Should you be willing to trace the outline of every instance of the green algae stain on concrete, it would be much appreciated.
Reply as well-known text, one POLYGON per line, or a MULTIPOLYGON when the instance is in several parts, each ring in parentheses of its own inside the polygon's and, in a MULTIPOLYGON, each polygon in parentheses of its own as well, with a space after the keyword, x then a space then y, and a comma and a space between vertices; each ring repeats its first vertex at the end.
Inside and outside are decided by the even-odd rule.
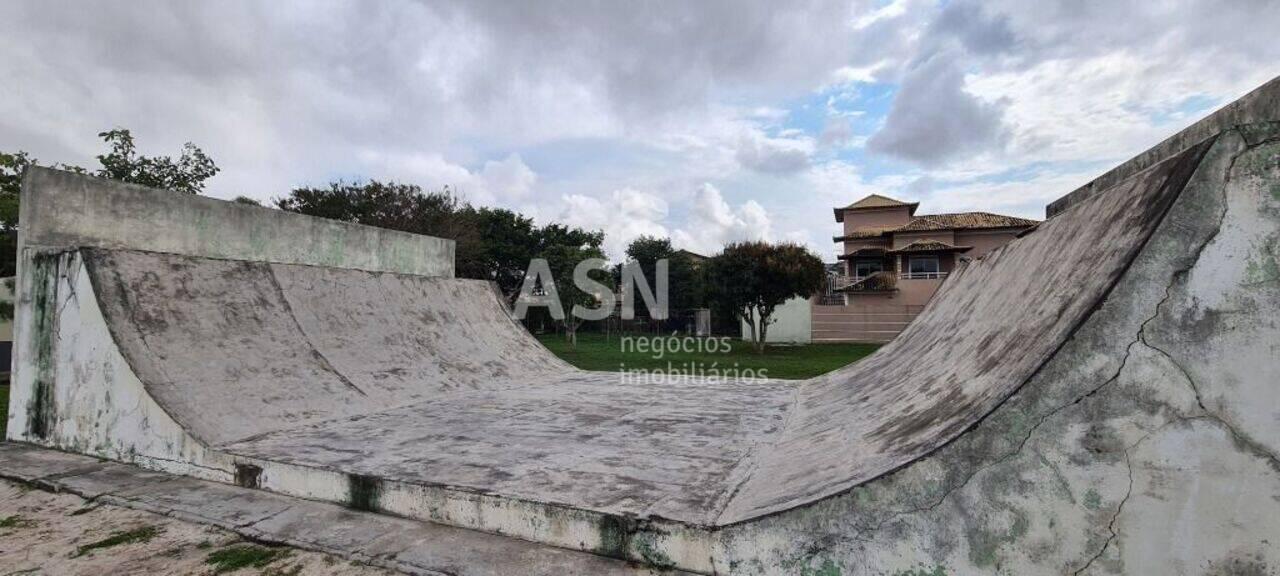
POLYGON ((832 559, 825 559, 817 566, 810 565, 804 566, 799 573, 802 576, 841 576, 842 572, 839 566, 832 559))
POLYGON ((1247 258, 1245 272, 1245 284, 1252 285, 1280 282, 1280 256, 1277 252, 1276 242, 1270 242, 1256 251, 1251 251, 1247 258))
POLYGON ((1008 421, 1008 440, 1019 445, 1033 427, 1033 421, 1026 413, 1019 411, 1014 411, 1009 414, 1008 421))
POLYGON ((1093 488, 1089 488, 1084 495, 1083 503, 1086 509, 1095 511, 1101 509, 1102 503, 1100 494, 1093 488))
POLYGON ((371 476, 353 474, 348 476, 349 506, 354 509, 364 511, 375 512, 379 510, 379 500, 381 493, 381 480, 371 476))
POLYGON ((943 566, 937 564, 931 568, 923 565, 918 567, 902 571, 893 572, 890 576, 948 576, 948 574, 943 566))
POLYGON ((599 526, 599 544, 594 551, 598 554, 618 558, 626 558, 629 547, 630 535, 628 528, 622 519, 611 516, 607 516, 601 519, 599 526))
POLYGON ((27 408, 28 435, 38 439, 48 439, 54 418, 54 391, 53 386, 55 375, 54 353, 56 314, 56 288, 60 265, 65 253, 35 253, 31 258, 33 284, 32 295, 32 339, 34 343, 35 377, 33 394, 27 408))
POLYGON ((675 566, 675 562, 667 555, 656 547, 656 536, 651 533, 644 533, 636 535, 633 539, 634 547, 645 563, 660 568, 670 568, 675 566))
POLYGON ((968 538, 969 544, 969 558, 976 566, 985 567, 995 566, 999 558, 999 549, 1006 544, 1012 544, 1027 533, 1030 524, 1024 512, 1013 510, 1014 520, 1008 529, 1004 531, 991 531, 980 529, 975 529, 971 531, 968 538))

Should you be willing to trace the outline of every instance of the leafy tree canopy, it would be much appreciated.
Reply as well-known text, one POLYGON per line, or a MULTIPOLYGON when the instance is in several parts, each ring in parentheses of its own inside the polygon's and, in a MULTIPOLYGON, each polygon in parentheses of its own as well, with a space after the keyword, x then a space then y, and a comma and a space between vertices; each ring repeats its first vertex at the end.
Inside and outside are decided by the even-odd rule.
POLYGON ((713 299, 740 319, 748 324, 758 352, 763 352, 769 326, 774 320, 773 315, 777 308, 789 299, 797 297, 806 298, 813 296, 821 289, 825 280, 825 269, 821 260, 800 245, 788 243, 774 245, 763 242, 741 242, 726 246, 722 253, 711 259, 708 265, 708 287, 713 299))
POLYGON ((604 237, 602 232, 584 230, 553 223, 539 228, 528 218, 506 209, 472 207, 447 188, 427 193, 415 185, 389 182, 372 181, 364 183, 334 182, 325 187, 299 187, 275 202, 278 208, 288 211, 455 240, 455 270, 458 277, 494 281, 511 303, 517 297, 531 258, 563 256, 566 248, 585 258, 600 252, 604 237))
POLYGON ((133 138, 129 130, 117 128, 97 135, 112 147, 108 153, 96 156, 102 167, 97 176, 157 188, 195 194, 203 192, 205 181, 218 173, 219 169, 203 151, 190 142, 184 144, 181 155, 176 160, 169 156, 146 157, 138 155, 133 138))
MULTIPOLYGON (((137 154, 134 140, 129 130, 119 128, 97 134, 111 149, 97 158, 101 166, 96 172, 78 166, 61 163, 49 164, 54 168, 148 186, 196 194, 204 190, 204 182, 220 171, 213 160, 194 144, 187 142, 177 160, 167 156, 148 157, 137 154)), ((16 257, 16 239, 21 182, 25 169, 39 163, 24 151, 10 153, 0 152, 0 276, 11 276, 15 273, 16 257)))
MULTIPOLYGON (((656 286, 656 263, 665 258, 668 262, 668 282, 670 315, 674 322, 679 322, 678 313, 701 307, 704 302, 704 282, 703 275, 685 253, 674 249, 670 239, 643 235, 638 237, 629 244, 626 252, 628 259, 637 263, 651 287, 656 286)), ((643 302, 638 300, 636 307, 638 313, 648 315, 643 302)))

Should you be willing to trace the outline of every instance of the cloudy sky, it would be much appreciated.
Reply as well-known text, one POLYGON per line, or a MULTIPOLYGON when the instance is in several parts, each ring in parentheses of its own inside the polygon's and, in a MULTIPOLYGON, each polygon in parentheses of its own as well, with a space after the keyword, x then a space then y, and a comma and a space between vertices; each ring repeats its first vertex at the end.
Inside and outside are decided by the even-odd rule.
POLYGON ((211 196, 277 198, 296 185, 321 185, 333 179, 396 179, 434 189, 448 184, 474 203, 512 208, 534 217, 605 230, 613 257, 637 234, 669 235, 681 247, 711 253, 726 241, 747 238, 803 241, 830 261, 834 256, 832 208, 874 192, 922 202, 922 212, 985 210, 1039 218, 1049 201, 1280 73, 1280 1, 1022 1, 584 2, 552 1, 150 2, 86 3, 37 0, 4 3, 0 14, 0 151, 26 150, 42 160, 87 164, 103 149, 94 134, 113 127, 131 128, 145 153, 172 153, 186 140, 201 146, 224 170, 208 184, 211 196))

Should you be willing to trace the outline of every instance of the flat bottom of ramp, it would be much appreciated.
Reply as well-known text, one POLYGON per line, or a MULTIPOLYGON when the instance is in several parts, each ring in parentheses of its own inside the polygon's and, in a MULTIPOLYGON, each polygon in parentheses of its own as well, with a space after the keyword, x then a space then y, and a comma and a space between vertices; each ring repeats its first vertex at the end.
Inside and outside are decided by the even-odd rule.
POLYGON ((779 433, 796 385, 783 381, 721 381, 686 378, 654 379, 629 378, 617 373, 582 372, 570 377, 541 382, 499 383, 489 390, 452 390, 430 400, 395 409, 283 430, 221 446, 220 450, 236 457, 411 485, 437 487, 618 516, 667 519, 699 526, 711 526, 742 475, 753 448, 779 433))

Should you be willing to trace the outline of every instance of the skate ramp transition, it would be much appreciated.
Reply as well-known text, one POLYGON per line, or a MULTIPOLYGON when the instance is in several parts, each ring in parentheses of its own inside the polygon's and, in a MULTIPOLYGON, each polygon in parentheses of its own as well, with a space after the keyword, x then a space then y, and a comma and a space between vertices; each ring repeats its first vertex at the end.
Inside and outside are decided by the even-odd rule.
MULTIPOLYGON (((799 572, 796 558, 822 547, 836 566, 859 556, 863 572, 961 553, 924 527, 899 529, 894 542, 875 549, 863 520, 850 520, 896 497, 914 513, 941 513, 946 495, 969 489, 940 468, 983 470, 1018 460, 992 447, 958 453, 1013 417, 1020 449, 1034 440, 1033 432, 1124 376, 1137 343, 1121 340, 1079 335, 1174 303, 1169 280, 1206 277, 1252 294, 1273 292, 1279 195, 1273 139, 1280 137, 1280 83, 1274 81, 1050 206, 1050 218, 1012 243, 956 270, 926 309, 897 339, 858 363, 807 381, 718 381, 688 377, 646 381, 575 369, 547 352, 513 320, 486 282, 453 278, 452 243, 33 167, 23 183, 14 377, 9 438, 153 468, 700 572, 799 572), (1083 387, 1075 400, 1029 416, 1015 411, 1040 382, 1065 382, 1114 360, 1116 374, 1083 387), (1263 249, 1204 263, 1205 245, 1177 250, 1157 247, 1186 238, 1205 225, 1246 235, 1263 249), (1210 193, 1262 203, 1231 212, 1206 199, 1210 193), (1118 286, 1159 295, 1123 306, 1118 286), (841 549, 831 531, 860 542, 841 549)), ((1280 435, 1274 389, 1250 383, 1279 376, 1275 299, 1250 312, 1273 320, 1249 324, 1226 313, 1175 334, 1191 356, 1180 368, 1190 378, 1210 341, 1222 333, 1249 334, 1233 350, 1254 362, 1227 389, 1263 397, 1198 399, 1224 408, 1236 401, 1255 407, 1234 438, 1273 459, 1280 435)), ((1117 525, 1077 526, 1065 520, 1048 526, 1084 531, 1114 555, 1117 525)), ((1086 478, 1088 457, 1071 457, 1072 466, 1086 478)), ((966 562, 983 566, 971 542, 966 562)), ((1213 304, 1198 295, 1199 312, 1213 304)))

